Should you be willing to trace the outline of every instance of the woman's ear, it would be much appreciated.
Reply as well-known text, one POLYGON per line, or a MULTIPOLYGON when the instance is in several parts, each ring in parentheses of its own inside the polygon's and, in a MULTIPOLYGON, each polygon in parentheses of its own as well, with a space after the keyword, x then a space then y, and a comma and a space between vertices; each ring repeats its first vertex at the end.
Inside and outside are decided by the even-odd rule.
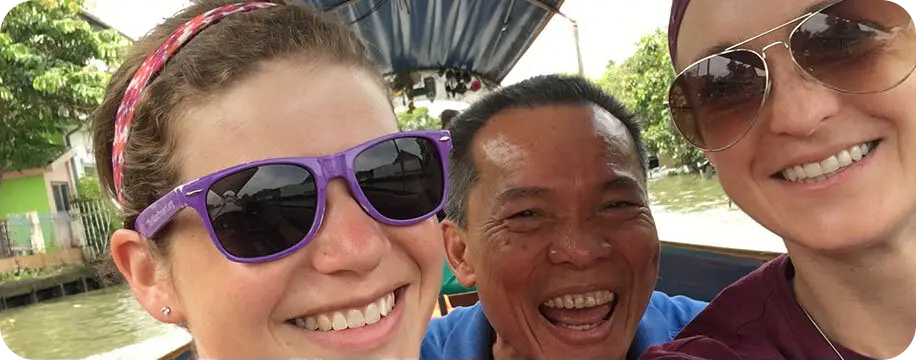
POLYGON ((164 264, 165 260, 160 259, 155 256, 146 241, 136 231, 121 229, 112 234, 110 245, 110 252, 117 268, 129 284, 132 291, 141 305, 151 316, 164 323, 180 323, 186 321, 179 304, 170 278, 164 264))
POLYGON ((446 254, 446 258, 455 275, 456 278, 463 287, 470 288, 476 285, 476 274, 472 265, 469 261, 469 250, 467 246, 467 236, 465 231, 451 220, 446 219, 441 223, 446 254))

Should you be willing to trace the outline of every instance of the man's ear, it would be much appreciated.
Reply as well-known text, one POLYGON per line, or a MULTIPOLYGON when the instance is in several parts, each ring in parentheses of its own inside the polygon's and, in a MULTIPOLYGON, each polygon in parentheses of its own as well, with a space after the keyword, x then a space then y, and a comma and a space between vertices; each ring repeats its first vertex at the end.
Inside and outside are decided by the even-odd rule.
POLYGON ((132 291, 141 305, 151 316, 164 323, 180 323, 186 321, 170 278, 159 263, 165 261, 156 258, 144 239, 136 231, 121 229, 111 235, 110 252, 117 268, 129 284, 132 291), (168 311, 164 312, 167 306, 168 311))
POLYGON ((472 265, 469 261, 469 249, 467 246, 467 233, 459 226, 450 219, 446 219, 441 224, 445 244, 446 258, 456 277, 456 278, 463 287, 470 288, 476 285, 476 274, 472 265))

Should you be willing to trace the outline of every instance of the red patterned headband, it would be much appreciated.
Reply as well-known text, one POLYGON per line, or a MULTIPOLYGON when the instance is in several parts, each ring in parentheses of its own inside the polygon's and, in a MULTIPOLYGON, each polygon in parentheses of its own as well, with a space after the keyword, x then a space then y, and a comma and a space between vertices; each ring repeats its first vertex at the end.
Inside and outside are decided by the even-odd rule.
POLYGON ((668 30, 669 50, 671 57, 673 63, 675 61, 677 46, 677 40, 680 26, 690 0, 673 0, 668 30))
POLYGON ((139 100, 141 91, 159 71, 170 57, 176 53, 181 47, 197 34, 208 26, 218 22, 223 18, 231 14, 250 11, 276 5, 272 3, 258 2, 232 4, 213 9, 195 17, 174 30, 168 39, 154 52, 147 57, 135 73, 126 90, 116 116, 112 155, 112 163, 114 182, 118 202, 123 204, 122 179, 124 160, 124 153, 135 108, 139 100))

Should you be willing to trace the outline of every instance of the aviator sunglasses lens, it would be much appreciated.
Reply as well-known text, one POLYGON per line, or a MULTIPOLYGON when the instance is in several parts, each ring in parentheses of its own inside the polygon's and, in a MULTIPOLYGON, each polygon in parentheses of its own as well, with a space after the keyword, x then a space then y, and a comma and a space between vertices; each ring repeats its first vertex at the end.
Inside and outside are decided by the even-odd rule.
POLYGON ((825 86, 848 93, 871 93, 889 90, 904 81, 913 71, 916 66, 916 29, 908 12, 895 2, 880 0, 845 0, 829 7, 807 19, 793 32, 790 46, 793 56, 802 69, 825 86))
POLYGON ((678 130, 691 144, 706 150, 718 150, 729 146, 746 133, 752 124, 763 101, 767 86, 767 70, 762 58, 753 52, 742 50, 733 50, 705 58, 685 69, 676 79, 669 93, 669 107, 672 118, 678 130))
POLYGON ((318 196, 314 176, 306 169, 298 165, 284 164, 274 164, 255 167, 239 171, 215 182, 208 191, 206 200, 208 216, 217 239, 226 252, 238 258, 256 258, 278 254, 288 250, 305 238, 315 223, 318 196))
POLYGON ((354 160, 354 168, 359 186, 368 203, 382 216, 393 221, 417 220, 429 215, 440 205, 444 196, 444 177, 441 158, 437 147, 431 140, 420 137, 404 137, 381 142, 362 151, 354 160))

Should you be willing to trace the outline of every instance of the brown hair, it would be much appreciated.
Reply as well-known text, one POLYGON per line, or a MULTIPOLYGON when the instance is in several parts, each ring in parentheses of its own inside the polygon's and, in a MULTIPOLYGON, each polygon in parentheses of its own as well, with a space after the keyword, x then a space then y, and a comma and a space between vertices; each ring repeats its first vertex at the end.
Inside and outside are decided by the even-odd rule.
MULTIPOLYGON (((230 15, 200 32, 168 60, 143 91, 135 112, 124 154, 122 218, 126 229, 133 229, 136 218, 142 210, 177 185, 179 179, 177 161, 171 157, 177 141, 177 135, 170 132, 170 126, 194 102, 214 95, 253 73, 261 63, 272 60, 291 58, 355 67, 381 79, 377 70, 368 59, 366 50, 357 35, 335 19, 315 9, 292 1, 271 0, 281 5, 230 15)), ((115 119, 121 100, 130 80, 147 55, 156 50, 175 29, 197 15, 220 6, 235 3, 241 0, 199 0, 158 26, 133 45, 123 64, 112 76, 103 102, 94 115, 92 122, 94 150, 100 179, 107 192, 114 196, 114 187, 111 161, 115 119)), ((164 250, 167 245, 157 244, 155 248, 164 250)))

